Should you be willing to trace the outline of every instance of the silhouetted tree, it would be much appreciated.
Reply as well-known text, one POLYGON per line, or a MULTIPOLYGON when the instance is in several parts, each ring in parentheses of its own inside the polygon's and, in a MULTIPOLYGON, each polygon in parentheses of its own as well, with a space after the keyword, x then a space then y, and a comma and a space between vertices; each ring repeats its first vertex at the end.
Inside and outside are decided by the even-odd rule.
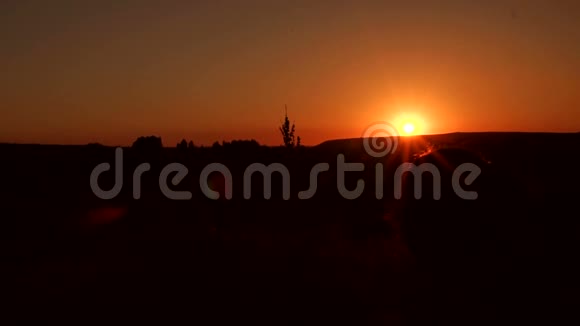
POLYGON ((294 126, 293 122, 291 126, 290 121, 287 114, 287 107, 285 107, 286 111, 285 115, 285 119, 281 126, 280 125, 279 129, 282 135, 283 139, 284 146, 288 148, 294 148, 296 143, 295 142, 295 124, 294 126))
POLYGON ((153 136, 141 136, 132 144, 132 148, 142 151, 155 151, 159 150, 163 148, 161 137, 153 136))
POLYGON ((227 148, 241 154, 253 152, 260 147, 259 143, 256 140, 253 139, 249 140, 232 140, 232 141, 228 143, 224 143, 224 148, 227 148))
POLYGON ((194 141, 189 141, 188 146, 187 146, 189 150, 193 150, 195 147, 194 143, 192 142, 194 141))
POLYGON ((187 141, 184 139, 183 138, 181 142, 176 145, 178 146, 176 146, 178 150, 183 151, 187 150, 188 144, 187 146, 187 141))

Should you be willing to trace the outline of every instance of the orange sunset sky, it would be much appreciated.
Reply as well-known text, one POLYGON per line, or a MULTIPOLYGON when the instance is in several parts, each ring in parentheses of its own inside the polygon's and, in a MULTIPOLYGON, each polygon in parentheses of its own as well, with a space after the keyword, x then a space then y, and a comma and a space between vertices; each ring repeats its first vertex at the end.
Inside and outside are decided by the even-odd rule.
POLYGON ((360 137, 367 125, 383 119, 399 126, 407 119, 414 121, 418 133, 443 133, 459 131, 537 131, 580 132, 580 1, 133 1, 4 1, 0 3, 0 142, 83 144, 96 141, 108 145, 130 145, 138 136, 159 135, 168 147, 185 138, 201 145, 216 141, 254 138, 263 144, 276 145, 282 141, 277 128, 284 118, 284 104, 304 143, 311 145, 333 138, 360 137))

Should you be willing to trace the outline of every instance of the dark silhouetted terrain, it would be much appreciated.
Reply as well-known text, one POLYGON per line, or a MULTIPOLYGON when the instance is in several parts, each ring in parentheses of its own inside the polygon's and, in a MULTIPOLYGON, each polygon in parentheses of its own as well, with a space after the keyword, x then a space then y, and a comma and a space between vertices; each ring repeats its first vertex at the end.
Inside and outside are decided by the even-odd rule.
MULTIPOLYGON (((578 208, 580 197, 580 134, 504 133, 458 133, 400 139, 398 151, 382 160, 365 154, 361 139, 328 141, 317 146, 289 149, 242 141, 207 147, 160 148, 144 143, 124 150, 124 187, 117 198, 101 201, 90 189, 89 176, 94 167, 103 162, 114 164, 115 149, 95 144, 86 146, 0 145, 0 236, 2 320, 69 321, 77 324, 117 322, 171 322, 187 320, 201 324, 246 323, 276 325, 285 324, 418 325, 571 324, 580 308, 580 222, 578 208), (406 176, 401 200, 394 199, 394 171, 402 162, 433 163, 441 171, 442 199, 432 200, 432 178, 425 176, 423 198, 413 199, 412 180, 406 176), (274 174, 271 200, 262 199, 262 177, 254 175, 252 200, 243 199, 243 171, 254 162, 284 164, 291 173, 291 200, 282 200, 281 176, 274 174), (164 198, 158 186, 160 170, 170 162, 180 162, 189 168, 188 176, 172 189, 192 191, 192 200, 176 201, 164 198), (233 199, 224 200, 224 179, 218 174, 210 174, 210 186, 223 194, 217 201, 206 198, 199 188, 200 169, 212 162, 224 163, 233 174, 233 199), (479 165, 483 172, 467 189, 479 191, 477 201, 459 200, 451 189, 452 169, 465 162, 479 165), (365 193, 355 200, 343 199, 337 191, 336 158, 342 152, 348 161, 365 163, 365 172, 348 172, 346 180, 347 189, 354 189, 357 179, 365 180, 365 193), (312 199, 298 200, 297 193, 308 188, 310 168, 320 161, 330 163, 330 171, 319 174, 317 191, 312 199), (140 200, 132 199, 132 171, 142 162, 150 162, 152 170, 144 174, 140 200), (383 200, 375 197, 375 164, 385 164, 383 200)), ((110 189, 114 173, 105 172, 100 179, 101 188, 110 189)))

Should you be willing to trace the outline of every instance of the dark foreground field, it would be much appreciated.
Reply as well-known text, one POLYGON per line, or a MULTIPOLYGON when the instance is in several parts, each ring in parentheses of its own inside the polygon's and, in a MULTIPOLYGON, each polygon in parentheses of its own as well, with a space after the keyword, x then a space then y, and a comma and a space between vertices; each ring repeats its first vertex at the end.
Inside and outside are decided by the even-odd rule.
MULTIPOLYGON (((252 142, 237 142, 211 148, 125 148, 123 186, 121 193, 111 201, 97 198, 90 188, 89 176, 98 163, 115 161, 115 149, 96 145, 82 146, 0 145, 0 223, 1 323, 7 325, 14 321, 66 321, 81 325, 87 324, 189 321, 205 324, 257 323, 272 325, 289 324, 412 325, 575 324, 580 306, 580 213, 580 134, 482 133, 401 138, 397 151, 386 158, 373 158, 365 153, 361 139, 333 141, 291 151, 260 146, 252 142), (274 174, 271 200, 263 199, 262 177, 254 175, 252 199, 243 199, 243 171, 254 162, 282 163, 290 170, 291 199, 282 200, 281 176, 274 174), (402 162, 432 163, 441 171, 442 199, 432 200, 433 177, 424 174, 422 199, 413 199, 413 178, 406 177, 401 200, 394 197, 395 170, 402 162), (171 189, 191 191, 192 200, 168 200, 159 189, 160 170, 170 162, 180 162, 190 170, 186 178, 171 189), (233 199, 224 200, 225 183, 218 173, 209 176, 209 185, 223 195, 219 200, 208 199, 199 188, 200 169, 213 162, 221 162, 233 173, 233 199), (461 200, 451 189, 452 171, 463 162, 481 166, 481 174, 467 189, 478 191, 477 200, 461 200), (347 172, 346 187, 354 190, 357 178, 365 180, 365 193, 353 200, 344 199, 337 190, 337 155, 343 153, 347 162, 364 162, 365 172, 347 172), (331 170, 318 175, 318 189, 312 199, 300 200, 297 192, 308 189, 310 168, 320 162, 328 162, 331 170), (143 175, 141 199, 133 199, 133 170, 141 162, 151 163, 151 170, 143 175), (382 200, 375 197, 376 163, 384 164, 382 200)), ((102 189, 112 188, 113 174, 110 170, 99 178, 102 189)))

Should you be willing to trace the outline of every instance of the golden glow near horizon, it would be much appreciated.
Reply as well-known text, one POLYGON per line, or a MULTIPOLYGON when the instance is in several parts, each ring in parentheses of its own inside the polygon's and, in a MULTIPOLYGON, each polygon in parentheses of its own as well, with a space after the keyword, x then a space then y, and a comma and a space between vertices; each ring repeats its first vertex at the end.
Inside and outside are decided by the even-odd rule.
POLYGON ((392 121, 393 126, 396 128, 401 136, 405 136, 420 135, 426 133, 427 130, 425 120, 420 114, 416 113, 405 112, 397 115, 392 121))

